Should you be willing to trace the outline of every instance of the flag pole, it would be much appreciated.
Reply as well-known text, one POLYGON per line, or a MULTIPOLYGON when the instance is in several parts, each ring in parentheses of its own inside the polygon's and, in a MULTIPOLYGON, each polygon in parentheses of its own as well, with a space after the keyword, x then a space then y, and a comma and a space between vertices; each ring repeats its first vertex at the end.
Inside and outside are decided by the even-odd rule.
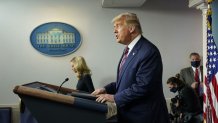
MULTIPOLYGON (((212 15, 211 4, 213 1, 214 0, 207 0, 208 7, 207 12, 207 38, 208 36, 208 30, 212 30, 212 25, 211 21, 212 22, 209 18, 209 16, 210 16, 212 15)), ((206 99, 206 123, 212 123, 212 118, 211 107, 210 103, 212 103, 209 98, 207 98, 206 99)), ((208 72, 207 72, 207 78, 205 82, 206 88, 205 87, 207 95, 209 97, 211 97, 208 95, 211 95, 209 87, 209 82, 212 80, 208 79, 209 75, 208 72)), ((208 63, 206 63, 207 67, 207 71, 208 71, 208 67, 208 63)), ((208 57, 208 51, 207 53, 207 59, 208 57)), ((208 38, 207 40, 207 45, 208 43, 208 38)), ((207 60, 208 62, 208 59, 207 60)))

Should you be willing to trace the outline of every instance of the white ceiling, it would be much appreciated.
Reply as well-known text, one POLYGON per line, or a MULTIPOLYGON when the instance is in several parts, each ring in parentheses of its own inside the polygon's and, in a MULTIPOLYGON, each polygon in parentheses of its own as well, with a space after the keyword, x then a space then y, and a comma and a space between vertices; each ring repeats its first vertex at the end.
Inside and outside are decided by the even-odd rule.
POLYGON ((102 7, 139 7, 143 5, 147 0, 102 0, 102 7))

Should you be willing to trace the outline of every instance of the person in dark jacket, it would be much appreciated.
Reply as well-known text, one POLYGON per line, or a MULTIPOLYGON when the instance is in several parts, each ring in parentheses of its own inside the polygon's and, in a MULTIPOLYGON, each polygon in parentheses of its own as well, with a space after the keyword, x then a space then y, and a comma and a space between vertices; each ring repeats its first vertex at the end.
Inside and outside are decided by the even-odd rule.
POLYGON ((85 59, 81 56, 77 56, 73 58, 72 59, 70 62, 72 66, 72 69, 75 73, 78 79, 78 82, 76 86, 76 89, 83 92, 87 92, 90 93, 94 91, 95 90, 94 87, 91 77, 91 71, 87 65, 85 59))
POLYGON ((180 122, 183 123, 202 123, 202 110, 200 102, 196 93, 195 94, 195 90, 189 85, 185 83, 178 78, 174 77, 170 77, 167 81, 167 86, 169 87, 170 91, 174 93, 178 92, 177 99, 176 97, 175 105, 177 109, 180 113, 180 122))

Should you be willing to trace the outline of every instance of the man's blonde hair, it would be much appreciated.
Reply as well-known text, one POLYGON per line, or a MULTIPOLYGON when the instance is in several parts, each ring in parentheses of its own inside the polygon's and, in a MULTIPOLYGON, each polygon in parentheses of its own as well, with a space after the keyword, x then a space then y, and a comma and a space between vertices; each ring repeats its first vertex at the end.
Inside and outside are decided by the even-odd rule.
POLYGON ((127 12, 126 13, 122 13, 117 16, 113 18, 112 23, 113 23, 122 19, 124 19, 125 23, 125 24, 129 26, 130 25, 135 26, 139 33, 142 34, 141 24, 140 23, 138 18, 136 14, 127 12))

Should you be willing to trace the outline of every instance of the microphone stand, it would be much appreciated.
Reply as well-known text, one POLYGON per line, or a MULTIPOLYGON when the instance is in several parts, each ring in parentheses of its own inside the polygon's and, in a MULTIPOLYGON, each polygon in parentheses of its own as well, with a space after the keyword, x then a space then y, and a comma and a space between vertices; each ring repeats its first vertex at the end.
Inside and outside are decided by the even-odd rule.
POLYGON ((69 78, 66 78, 61 84, 58 89, 57 92, 58 93, 59 93, 61 88, 63 84, 69 80, 69 78))

